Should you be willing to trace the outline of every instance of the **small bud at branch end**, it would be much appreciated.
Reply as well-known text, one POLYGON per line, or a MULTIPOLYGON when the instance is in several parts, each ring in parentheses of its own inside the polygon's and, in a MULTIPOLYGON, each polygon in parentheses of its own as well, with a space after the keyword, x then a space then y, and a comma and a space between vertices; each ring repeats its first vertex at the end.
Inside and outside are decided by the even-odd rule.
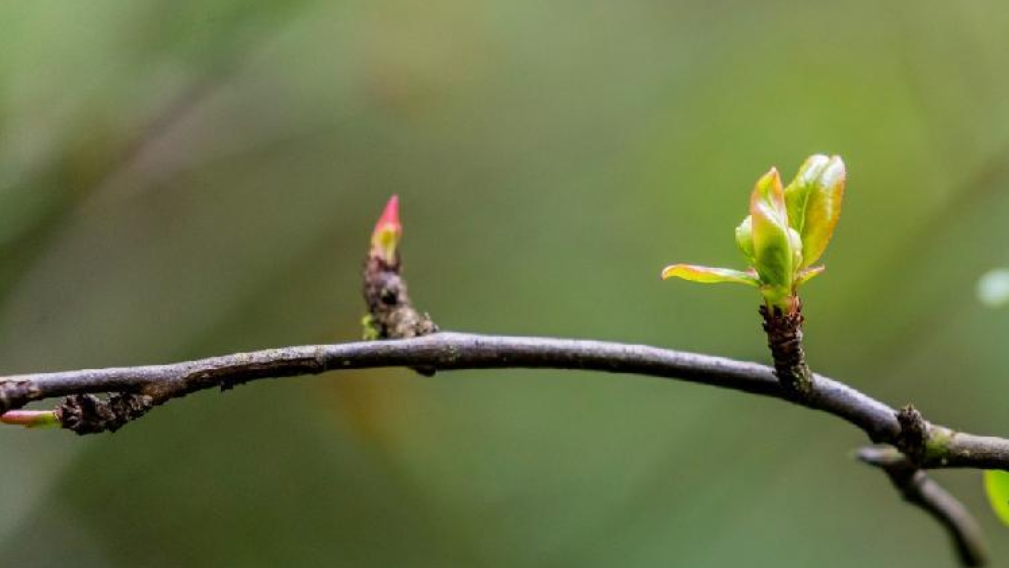
POLYGON ((398 245, 402 235, 402 226, 399 219, 399 200, 397 195, 393 195, 388 201, 382 214, 375 226, 371 239, 372 255, 376 255, 388 264, 393 264, 396 258, 398 245))

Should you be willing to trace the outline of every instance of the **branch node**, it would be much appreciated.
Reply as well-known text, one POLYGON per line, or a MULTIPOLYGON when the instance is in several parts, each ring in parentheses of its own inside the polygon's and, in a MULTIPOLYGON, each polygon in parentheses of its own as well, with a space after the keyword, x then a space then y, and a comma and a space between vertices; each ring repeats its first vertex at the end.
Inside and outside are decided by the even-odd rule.
MULTIPOLYGON (((363 290, 368 312, 363 320, 365 340, 408 339, 436 333, 439 329, 427 313, 420 312, 414 308, 408 295, 406 282, 401 275, 401 256, 397 245, 402 231, 398 216, 398 199, 395 195, 389 202, 373 233, 372 245, 365 263, 363 277, 364 285, 363 290)), ((410 367, 423 376, 434 376, 436 370, 432 367, 410 367)))
POLYGON ((105 399, 89 394, 67 396, 56 408, 56 414, 63 428, 71 430, 80 435, 105 432, 114 432, 127 423, 142 416, 154 406, 154 398, 148 395, 125 393, 123 394, 114 394, 105 399))
POLYGON ((794 307, 786 312, 777 307, 760 306, 760 313, 763 319, 763 328, 768 338, 768 345, 771 351, 776 375, 784 390, 791 398, 798 400, 807 400, 813 389, 813 374, 806 362, 803 345, 803 327, 804 320, 801 303, 797 298, 794 307))
POLYGON ((895 441, 898 449, 913 463, 917 465, 923 463, 926 456, 928 437, 928 424, 921 413, 911 403, 896 411, 896 417, 900 427, 900 432, 895 441))
POLYGON ((438 327, 426 313, 421 313, 413 307, 408 294, 406 281, 400 276, 401 264, 397 253, 393 262, 389 263, 375 255, 370 255, 366 262, 364 272, 364 295, 368 310, 367 324, 375 339, 406 339, 430 334, 438 331, 438 327))

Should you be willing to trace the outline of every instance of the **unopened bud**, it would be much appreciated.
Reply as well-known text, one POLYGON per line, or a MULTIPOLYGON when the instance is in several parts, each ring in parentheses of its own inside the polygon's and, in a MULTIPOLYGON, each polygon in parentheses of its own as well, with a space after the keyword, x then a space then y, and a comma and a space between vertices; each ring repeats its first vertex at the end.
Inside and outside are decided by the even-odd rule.
POLYGON ((397 257, 397 248, 402 235, 402 226, 399 219, 399 201, 397 195, 393 195, 388 201, 382 214, 375 226, 371 240, 372 254, 378 256, 388 264, 394 264, 397 257))
POLYGON ((59 426, 60 422, 56 415, 55 411, 29 410, 12 410, 0 415, 0 423, 12 425, 17 425, 29 428, 55 426, 59 426))

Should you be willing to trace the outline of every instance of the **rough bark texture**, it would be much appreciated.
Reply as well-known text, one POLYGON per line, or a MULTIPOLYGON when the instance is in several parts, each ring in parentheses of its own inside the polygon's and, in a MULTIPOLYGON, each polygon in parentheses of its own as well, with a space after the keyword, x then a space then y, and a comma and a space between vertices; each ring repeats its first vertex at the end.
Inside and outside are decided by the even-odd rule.
POLYGON ((802 325, 804 320, 801 310, 801 303, 796 300, 794 309, 784 312, 778 307, 770 308, 766 305, 759 307, 763 320, 763 328, 768 338, 768 345, 772 354, 776 375, 788 394, 800 400, 808 397, 812 390, 813 374, 805 360, 802 325))
POLYGON ((913 405, 908 404, 897 411, 897 420, 901 427, 901 431, 895 443, 898 449, 914 464, 921 464, 925 461, 929 436, 928 425, 923 416, 913 405))
POLYGON ((369 339, 404 339, 426 335, 437 331, 437 327, 427 314, 418 312, 412 305, 408 295, 407 284, 400 274, 401 265, 398 255, 393 263, 389 264, 377 255, 371 254, 366 261, 364 272, 364 297, 367 305, 368 313, 365 322, 367 328, 366 335, 370 335, 369 339))
POLYGON ((129 422, 142 416, 155 405, 152 396, 136 394, 114 394, 105 399, 90 394, 68 396, 60 402, 56 409, 56 414, 63 428, 71 430, 80 435, 104 432, 114 432, 129 422))
MULTIPOLYGON (((899 427, 896 435, 888 439, 868 430, 871 439, 888 441, 898 448, 895 452, 899 459, 873 461, 860 453, 860 459, 883 468, 891 482, 907 502, 920 508, 940 522, 950 536, 961 564, 965 566, 980 566, 985 563, 986 547, 980 527, 963 505, 926 474, 921 468, 929 453, 938 444, 930 442, 930 426, 919 411, 910 404, 893 413, 899 427)), ((776 307, 761 306, 760 311, 773 360, 776 375, 786 396, 798 403, 815 406, 818 393, 814 381, 816 377, 806 362, 803 344, 803 318, 801 301, 797 297, 788 312, 776 307)), ((944 434, 937 429, 936 437, 944 434)))

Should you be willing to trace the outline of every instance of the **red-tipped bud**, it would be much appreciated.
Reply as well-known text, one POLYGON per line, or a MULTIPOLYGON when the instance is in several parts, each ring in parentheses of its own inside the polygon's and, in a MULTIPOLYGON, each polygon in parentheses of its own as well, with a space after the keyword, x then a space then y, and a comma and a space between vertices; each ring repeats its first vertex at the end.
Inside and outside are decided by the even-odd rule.
POLYGON ((29 428, 53 426, 59 426, 60 423, 54 411, 26 410, 13 410, 0 415, 0 423, 12 425, 17 425, 29 428))
POLYGON ((394 264, 396 257, 397 247, 402 235, 402 226, 399 219, 399 202, 398 195, 393 195, 388 201, 382 214, 375 226, 371 240, 372 248, 372 254, 377 255, 388 264, 394 264))

